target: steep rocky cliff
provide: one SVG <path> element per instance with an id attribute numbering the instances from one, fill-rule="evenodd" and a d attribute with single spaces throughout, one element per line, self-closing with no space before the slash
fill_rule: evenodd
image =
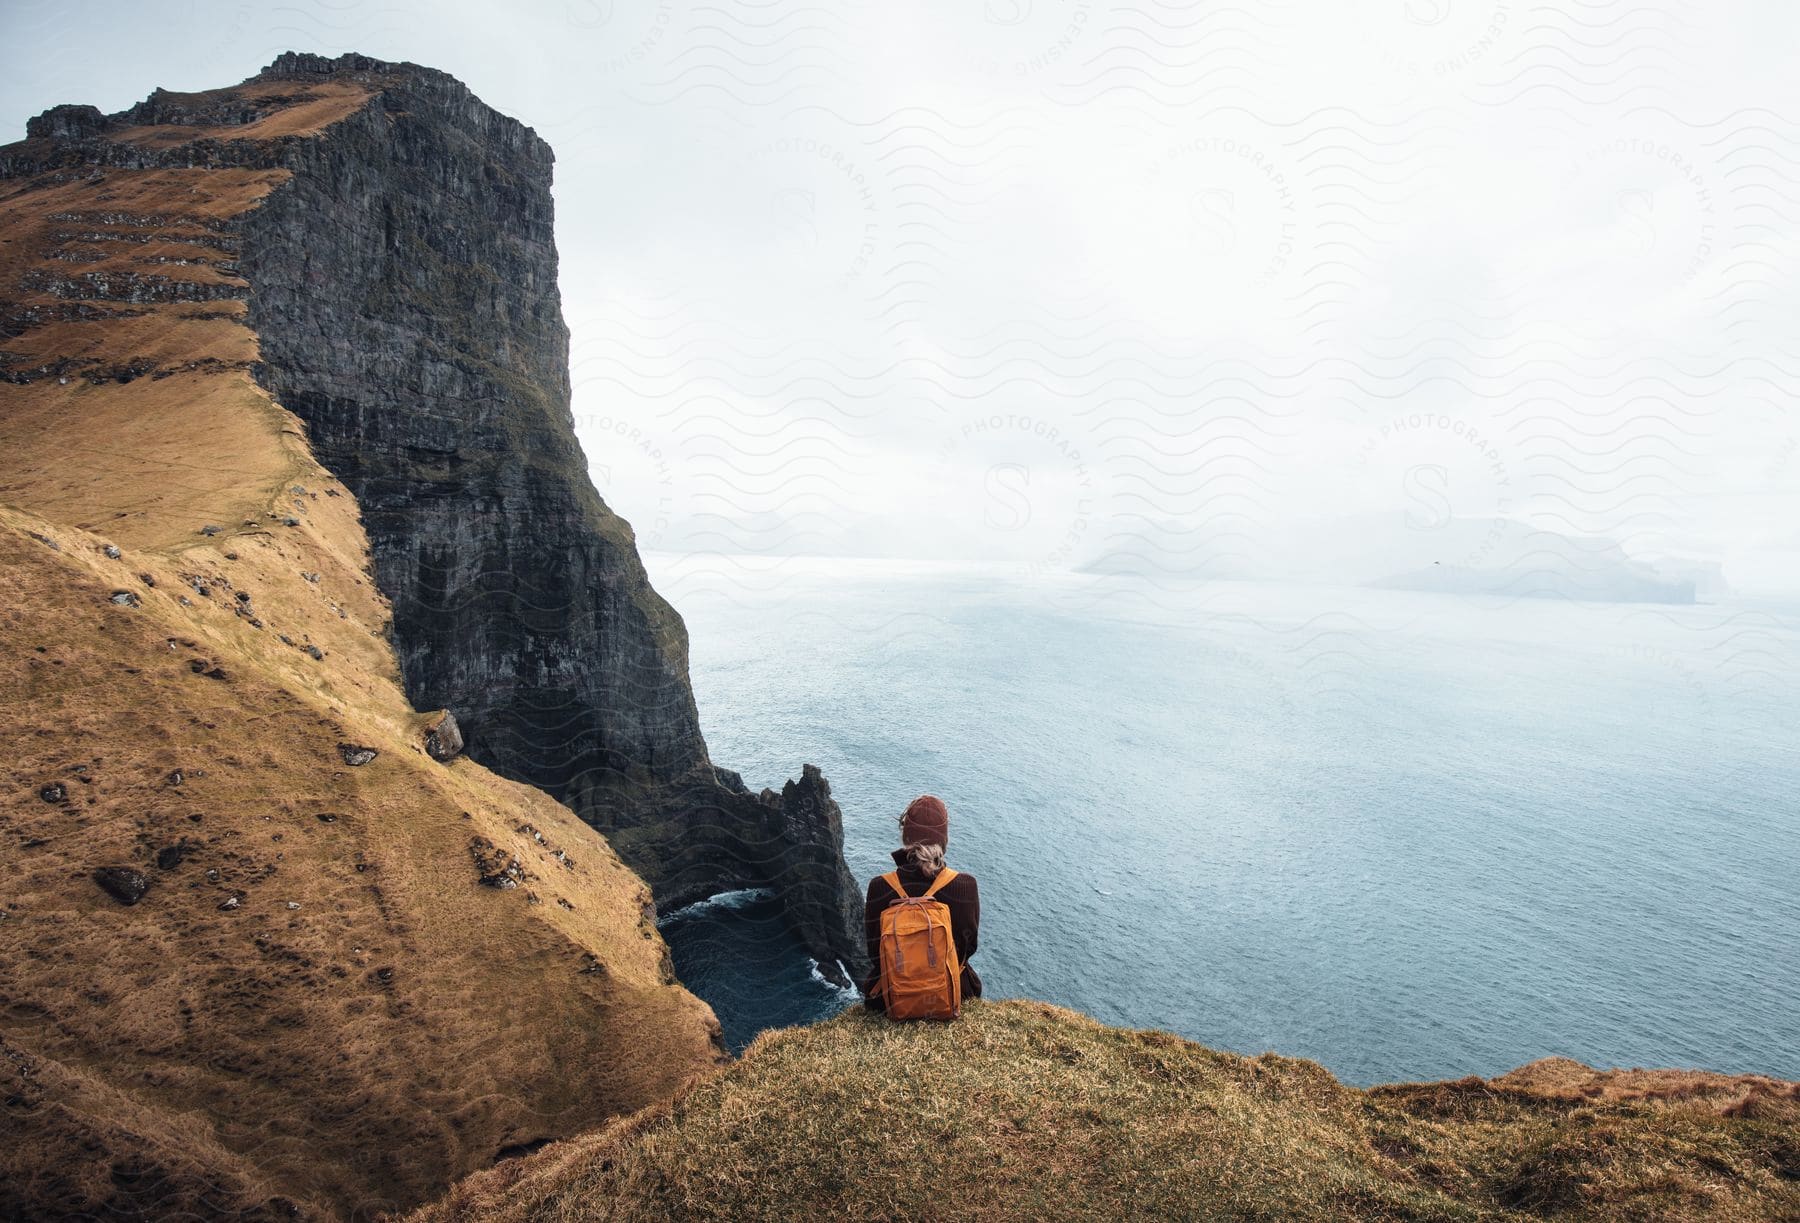
<path id="1" fill-rule="evenodd" d="M 472 757 L 505 776 L 542 787 L 607 834 L 624 859 L 651 882 L 664 912 L 723 889 L 770 886 L 784 899 L 794 928 L 825 971 L 862 969 L 857 888 L 843 861 L 841 815 L 817 769 L 782 790 L 753 793 L 709 760 L 687 678 L 687 637 L 680 617 L 649 585 L 628 524 L 605 506 L 589 480 L 569 409 L 568 336 L 557 295 L 549 145 L 439 71 L 366 59 L 288 54 L 242 86 L 195 95 L 158 94 L 111 118 L 89 107 L 61 106 L 32 121 L 29 140 L 0 153 L 0 168 L 12 176 L 97 166 L 204 167 L 270 177 L 259 205 L 218 224 L 217 235 L 238 284 L 203 290 L 244 299 L 261 354 L 252 372 L 276 400 L 303 419 L 314 452 L 360 501 L 380 587 L 394 605 L 393 640 L 414 705 L 453 711 Z M 137 273 L 131 291 L 152 297 L 172 291 Z"/>
<path id="2" fill-rule="evenodd" d="M 779 793 L 752 794 L 708 762 L 687 690 L 681 621 L 649 590 L 626 528 L 593 494 L 570 432 L 543 145 L 437 73 L 351 61 L 291 60 L 243 87 L 152 98 L 116 116 L 64 105 L 31 120 L 26 140 L 0 149 L 0 639 L 0 847 L 0 1217 L 362 1217 L 424 1201 L 463 1174 L 658 1100 L 725 1058 L 715 1016 L 677 981 L 639 865 L 668 904 L 717 888 L 780 883 L 821 959 L 849 948 L 839 815 L 815 769 Z M 519 780 L 546 782 L 575 812 Z M 613 828 L 629 863 L 590 824 Z"/>
<path id="3" fill-rule="evenodd" d="M 782 792 L 754 794 L 709 762 L 688 681 L 685 626 L 647 581 L 629 525 L 605 506 L 590 482 L 570 411 L 567 332 L 557 295 L 549 146 L 523 125 L 488 108 L 449 75 L 363 59 L 283 55 L 258 81 L 358 81 L 373 90 L 368 104 L 312 141 L 294 143 L 282 159 L 294 176 L 245 218 L 242 271 L 251 284 L 250 319 L 262 342 L 261 381 L 308 424 L 313 445 L 362 502 L 381 583 L 395 605 L 395 639 L 416 705 L 455 709 L 475 759 L 552 792 L 602 830 L 655 888 L 664 911 L 725 888 L 772 885 L 787 899 L 794 923 L 817 960 L 859 965 L 857 889 L 842 861 L 841 815 L 815 770 Z"/>

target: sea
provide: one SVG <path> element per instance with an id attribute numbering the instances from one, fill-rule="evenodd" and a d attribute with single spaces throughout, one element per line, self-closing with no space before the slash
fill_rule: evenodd
<path id="1" fill-rule="evenodd" d="M 844 812 L 847 861 L 861 882 L 890 867 L 898 813 L 918 793 L 938 794 L 951 811 L 950 863 L 979 878 L 983 916 L 975 964 L 988 997 L 1032 997 L 1080 1010 L 1110 1024 L 1167 1030 L 1219 1049 L 1314 1059 L 1351 1084 L 1493 1075 L 1552 1054 L 1602 1066 L 1684 1066 L 1800 1077 L 1800 608 L 1775 603 L 1609 604 L 1231 582 L 1178 586 L 984 564 L 650 556 L 653 578 L 688 621 L 693 684 L 712 757 L 762 787 L 821 765 Z M 860 999 L 829 984 L 781 924 L 777 897 L 744 891 L 713 898 L 662 920 L 680 978 L 713 1006 L 737 1049 L 761 1030 L 822 1019 Z"/>

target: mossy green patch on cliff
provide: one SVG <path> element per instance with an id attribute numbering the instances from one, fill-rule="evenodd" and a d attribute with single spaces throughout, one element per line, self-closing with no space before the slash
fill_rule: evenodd
<path id="1" fill-rule="evenodd" d="M 825 1024 L 763 1034 L 733 1068 L 628 1121 L 472 1178 L 418 1218 L 614 1219 L 979 1218 L 1435 1219 L 1561 1217 L 1601 1219 L 1794 1218 L 1800 1206 L 1792 1159 L 1799 1109 L 1792 1084 L 1704 1075 L 1608 1076 L 1565 1062 L 1556 1076 L 1523 1071 L 1499 1080 L 1353 1090 L 1308 1061 L 1220 1053 L 1164 1033 L 1112 1028 L 1065 1009 L 1027 1001 L 974 1002 L 954 1025 L 897 1025 L 857 1008 Z"/>

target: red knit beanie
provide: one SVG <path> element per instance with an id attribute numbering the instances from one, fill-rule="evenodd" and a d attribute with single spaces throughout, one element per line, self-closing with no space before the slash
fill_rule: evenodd
<path id="1" fill-rule="evenodd" d="M 907 808 L 902 818 L 901 829 L 903 845 L 934 844 L 947 847 L 948 833 L 948 814 L 944 803 L 935 796 L 927 794 L 914 799 Z"/>

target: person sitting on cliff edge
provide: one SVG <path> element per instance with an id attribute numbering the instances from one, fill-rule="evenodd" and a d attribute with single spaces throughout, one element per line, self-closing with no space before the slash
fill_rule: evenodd
<path id="1" fill-rule="evenodd" d="M 913 799 L 899 819 L 902 848 L 892 851 L 896 870 L 870 880 L 865 901 L 865 933 L 873 975 L 862 984 L 867 1008 L 897 1018 L 955 1018 L 962 999 L 981 996 L 981 981 L 968 963 L 977 949 L 980 908 L 977 879 L 944 864 L 948 837 L 948 811 L 941 799 L 929 794 Z"/>

